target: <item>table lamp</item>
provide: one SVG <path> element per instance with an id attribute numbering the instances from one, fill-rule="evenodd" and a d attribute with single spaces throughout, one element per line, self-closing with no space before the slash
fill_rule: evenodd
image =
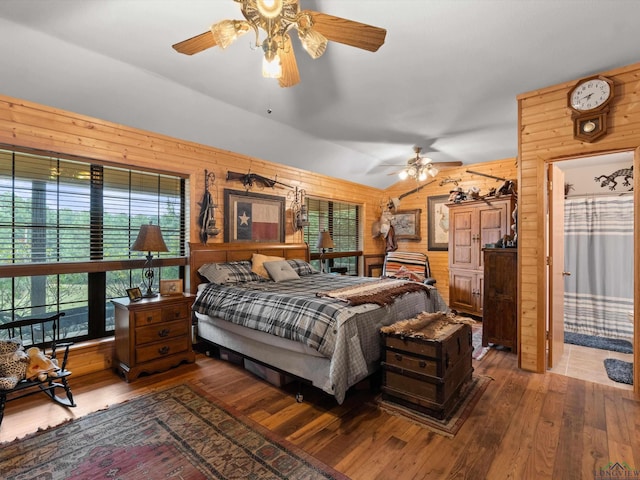
<path id="1" fill-rule="evenodd" d="M 151 252 L 165 252 L 169 251 L 163 239 L 160 226 L 151 224 L 144 224 L 140 226 L 137 238 L 131 247 L 131 251 L 138 251 L 147 252 L 145 264 L 143 268 L 143 284 L 146 291 L 143 295 L 144 298 L 151 298 L 158 295 L 152 291 L 152 287 L 154 278 L 154 273 L 152 263 L 153 256 Z"/>

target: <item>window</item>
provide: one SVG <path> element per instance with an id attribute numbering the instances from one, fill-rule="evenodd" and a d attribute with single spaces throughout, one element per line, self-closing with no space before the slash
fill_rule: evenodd
<path id="1" fill-rule="evenodd" d="M 331 268 L 347 267 L 347 274 L 357 275 L 358 271 L 358 256 L 360 248 L 360 207 L 356 205 L 319 199 L 306 198 L 309 220 L 309 224 L 304 230 L 304 239 L 309 245 L 312 252 L 316 251 L 318 234 L 325 229 L 329 231 L 335 246 L 332 252 L 339 252 L 340 256 L 336 258 L 329 258 L 328 263 Z M 318 259 L 311 262 L 316 268 L 320 269 L 320 263 Z"/>
<path id="2" fill-rule="evenodd" d="M 66 338 L 78 340 L 112 335 L 114 325 L 111 299 L 124 296 L 126 289 L 141 284 L 141 268 L 131 268 L 133 261 L 145 258 L 143 252 L 130 252 L 129 248 L 135 239 L 141 224 L 151 222 L 160 226 L 169 251 L 161 254 L 163 259 L 176 259 L 185 256 L 185 180 L 179 177 L 94 164 L 80 160 L 73 160 L 35 154 L 0 150 L 0 323 L 20 318 L 65 311 L 61 321 Z M 174 261 L 172 265 L 159 268 L 155 277 L 178 278 L 183 274 L 180 263 Z"/>

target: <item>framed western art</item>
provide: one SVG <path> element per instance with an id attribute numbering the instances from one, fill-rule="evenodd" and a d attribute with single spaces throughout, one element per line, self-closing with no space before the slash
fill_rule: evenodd
<path id="1" fill-rule="evenodd" d="M 177 295 L 181 295 L 183 291 L 183 279 L 176 279 L 174 280 L 160 280 L 160 295 L 165 296 Z"/>
<path id="2" fill-rule="evenodd" d="M 436 196 L 428 197 L 427 201 L 428 213 L 428 250 L 437 251 L 447 251 L 449 239 L 449 211 L 446 205 L 449 199 L 449 195 Z"/>
<path id="3" fill-rule="evenodd" d="M 224 242 L 260 242 L 283 243 L 285 239 L 285 228 L 284 224 L 285 212 L 285 197 L 271 195 L 257 194 L 250 192 L 224 189 L 225 215 Z"/>
<path id="4" fill-rule="evenodd" d="M 394 228 L 394 233 L 397 240 L 421 240 L 420 231 L 420 221 L 421 209 L 416 209 L 414 210 L 396 211 L 393 217 L 392 224 Z"/>

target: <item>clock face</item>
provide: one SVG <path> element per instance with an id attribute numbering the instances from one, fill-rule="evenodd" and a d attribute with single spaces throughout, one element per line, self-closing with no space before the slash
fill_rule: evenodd
<path id="1" fill-rule="evenodd" d="M 570 96 L 570 102 L 573 109 L 581 111 L 588 111 L 597 108 L 605 103 L 611 97 L 611 87 L 608 82 L 598 78 L 594 78 L 584 82 L 575 87 Z"/>

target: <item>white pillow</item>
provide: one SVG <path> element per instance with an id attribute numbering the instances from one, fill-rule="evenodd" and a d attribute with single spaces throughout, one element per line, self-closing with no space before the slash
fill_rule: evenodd
<path id="1" fill-rule="evenodd" d="M 280 282 L 290 280 L 294 280 L 300 278 L 297 273 L 286 260 L 281 260 L 279 261 L 272 261 L 264 262 L 263 265 L 266 270 L 271 278 L 276 282 Z"/>

